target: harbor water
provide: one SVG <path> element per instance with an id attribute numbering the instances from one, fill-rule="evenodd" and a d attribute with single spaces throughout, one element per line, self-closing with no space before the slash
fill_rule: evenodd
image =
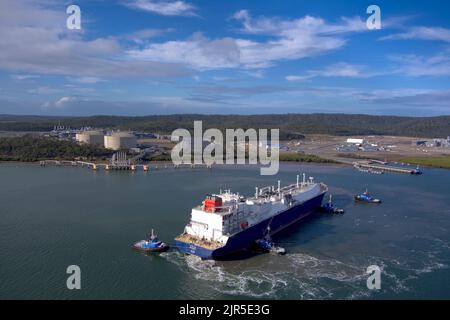
<path id="1" fill-rule="evenodd" d="M 282 164 L 278 176 L 260 176 L 259 167 L 233 166 L 209 169 L 163 169 L 146 172 L 106 172 L 74 167 L 41 167 L 35 164 L 1 163 L 0 168 L 0 299 L 303 299 L 450 299 L 450 170 L 428 169 L 420 176 L 390 173 L 379 175 L 367 174 L 346 166 Z M 181 233 L 189 218 L 191 208 L 201 203 L 206 194 L 228 189 L 251 196 L 257 186 L 294 183 L 297 175 L 304 172 L 329 185 L 335 206 L 346 209 L 344 216 L 318 213 L 293 226 L 273 240 L 288 251 L 284 257 L 265 254 L 246 256 L 230 261 L 202 261 L 192 256 L 183 256 L 173 249 L 166 253 L 147 255 L 131 250 L 132 244 L 146 236 L 154 228 L 162 240 L 171 244 L 174 237 Z M 75 264 L 81 268 L 81 290 L 68 290 L 66 268 Z M 367 268 L 372 264 L 381 268 L 381 290 L 367 289 Z M 384 202 L 380 205 L 354 203 L 353 196 L 366 190 Z"/>

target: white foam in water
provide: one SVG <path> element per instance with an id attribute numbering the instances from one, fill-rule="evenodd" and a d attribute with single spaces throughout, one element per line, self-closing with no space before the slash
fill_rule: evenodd
<path id="1" fill-rule="evenodd" d="M 438 262 L 434 252 L 429 252 L 426 258 L 418 260 L 420 264 L 415 261 L 405 261 L 375 257 L 362 257 L 360 262 L 345 263 L 334 258 L 313 256 L 305 253 L 293 253 L 282 257 L 269 255 L 259 256 L 245 260 L 227 262 L 203 261 L 195 256 L 184 256 L 175 252 L 169 252 L 160 255 L 179 267 L 180 271 L 190 274 L 197 280 L 201 281 L 217 292 L 228 295 L 261 298 L 320 299 L 357 299 L 375 296 L 379 293 L 398 293 L 410 291 L 407 282 L 418 277 L 423 273 L 431 272 L 437 269 L 446 268 L 445 264 Z M 367 276 L 366 267 L 373 264 L 378 265 L 382 271 L 383 286 L 381 291 L 372 291 L 367 289 L 366 284 Z M 400 276 L 395 270 L 402 270 L 405 274 Z M 439 245 L 448 245 L 443 242 Z"/>
<path id="2" fill-rule="evenodd" d="M 302 253 L 298 253 L 286 256 L 291 262 L 291 266 L 295 271 L 295 275 L 294 279 L 302 283 L 302 288 L 306 290 L 301 296 L 302 299 L 309 298 L 315 299 L 334 298 L 342 298 L 342 295 L 347 298 L 354 299 L 370 295 L 365 285 L 366 276 L 364 268 L 351 265 L 332 258 L 324 258 L 320 259 L 310 255 Z M 338 281 L 338 286 L 335 285 Z"/>
<path id="3" fill-rule="evenodd" d="M 305 254 L 298 253 L 286 256 L 292 261 L 291 266 L 298 269 L 308 277 L 313 278 L 328 278 L 332 280 L 351 282 L 360 281 L 364 275 L 361 268 L 345 264 L 335 259 L 321 259 Z"/>
<path id="4" fill-rule="evenodd" d="M 211 288 L 221 293 L 240 296 L 276 298 L 294 289 L 298 299 L 332 298 L 334 294 L 332 287 L 322 286 L 319 280 L 323 278 L 345 282 L 359 282 L 364 275 L 359 270 L 345 265 L 337 260 L 329 259 L 323 260 L 304 254 L 294 254 L 276 258 L 268 255 L 261 260 L 265 268 L 254 269 L 251 265 L 251 261 L 241 262 L 238 267 L 230 266 L 235 262 L 225 264 L 213 261 L 204 261 L 194 256 L 182 256 L 178 254 L 168 253 L 164 256 L 184 271 L 194 275 L 195 279 L 206 282 L 211 284 Z"/>
<path id="5" fill-rule="evenodd" d="M 195 278 L 199 280 L 209 281 L 214 284 L 213 288 L 222 293 L 233 295 L 241 295 L 255 297 L 268 297 L 273 296 L 279 288 L 287 286 L 287 282 L 283 280 L 276 274 L 267 273 L 260 270 L 248 270 L 238 273 L 227 272 L 223 266 L 214 261 L 203 261 L 197 257 L 187 255 L 186 260 L 187 265 L 193 270 L 196 271 Z"/>

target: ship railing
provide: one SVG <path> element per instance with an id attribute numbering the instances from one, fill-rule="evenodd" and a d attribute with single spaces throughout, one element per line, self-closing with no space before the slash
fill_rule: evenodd
<path id="1" fill-rule="evenodd" d="M 220 210 L 216 213 L 224 214 L 227 214 L 232 212 L 236 209 L 235 208 L 234 206 L 220 206 L 222 207 L 216 207 L 216 209 Z"/>
<path id="2" fill-rule="evenodd" d="M 312 183 L 308 182 L 303 183 L 289 185 L 279 189 L 280 190 L 274 188 L 268 187 L 261 188 L 257 198 L 255 199 L 265 199 L 273 196 L 281 198 L 283 194 L 297 192 L 295 191 L 301 190 Z"/>
<path id="3" fill-rule="evenodd" d="M 219 206 L 214 207 L 217 211 L 214 212 L 206 211 L 204 206 L 202 205 L 198 205 L 200 206 L 195 207 L 195 209 L 203 211 L 209 213 L 213 213 L 225 215 L 236 211 L 237 209 L 237 205 L 233 205 Z"/>
<path id="4" fill-rule="evenodd" d="M 297 184 L 293 184 L 285 186 L 279 189 L 280 194 L 281 193 L 284 192 L 288 192 L 300 190 L 304 188 L 313 184 L 316 184 L 316 182 L 313 182 L 308 180 L 304 182 L 300 182 Z M 278 193 L 278 189 L 274 187 L 265 187 L 260 189 L 261 191 L 264 190 L 264 192 L 260 192 L 263 194 L 264 193 L 271 193 L 272 191 L 276 193 Z M 269 192 L 266 191 L 267 189 Z"/>
<path id="5" fill-rule="evenodd" d="M 190 227 L 192 227 L 192 225 L 197 224 L 195 225 L 199 225 L 205 228 L 208 228 L 209 226 L 208 224 L 203 222 L 192 220 L 191 220 L 189 224 Z"/>
<path id="6" fill-rule="evenodd" d="M 263 187 L 259 189 L 259 194 L 262 195 L 269 194 L 273 192 L 273 187 L 269 186 L 265 186 L 267 187 Z"/>

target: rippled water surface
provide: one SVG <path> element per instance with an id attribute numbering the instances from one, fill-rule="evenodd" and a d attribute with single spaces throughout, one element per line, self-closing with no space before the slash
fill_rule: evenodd
<path id="1" fill-rule="evenodd" d="M 86 169 L 65 167 L 41 167 L 34 165 L 0 164 L 0 298 L 65 299 L 77 298 L 130 299 L 173 299 L 263 298 L 276 299 L 450 298 L 450 171 L 429 168 L 422 177 L 397 174 L 373 175 L 357 172 L 349 167 L 305 165 L 282 165 L 279 175 L 274 177 L 260 176 L 258 168 L 240 167 L 216 168 L 212 170 L 196 169 L 168 169 L 150 172 L 92 172 Z M 259 255 L 232 261 L 213 262 L 182 256 L 174 250 L 160 255 L 144 255 L 130 249 L 132 243 L 143 238 L 151 228 L 157 230 L 161 239 L 170 243 L 183 229 L 189 218 L 190 208 L 201 202 L 205 194 L 228 188 L 250 196 L 256 187 L 275 183 L 279 178 L 285 183 L 295 182 L 295 174 L 306 172 L 329 185 L 335 204 L 346 209 L 344 216 L 318 214 L 291 228 L 274 240 L 288 251 L 287 256 Z M 366 288 L 366 267 L 377 264 L 382 269 L 381 290 L 372 292 Z M 81 266 L 81 290 L 66 290 L 66 267 L 73 264 Z M 366 189 L 385 202 L 380 205 L 355 204 L 351 196 Z"/>

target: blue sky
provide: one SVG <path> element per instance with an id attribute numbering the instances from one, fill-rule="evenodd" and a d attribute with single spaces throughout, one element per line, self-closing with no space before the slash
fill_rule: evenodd
<path id="1" fill-rule="evenodd" d="M 450 7 L 447 1 L 302 1 L 298 0 L 254 1 L 216 0 L 212 1 L 178 0 L 59 1 L 53 0 L 1 0 L 0 5 L 0 114 L 94 115 L 99 114 L 134 115 L 184 113 L 256 114 L 265 113 L 355 113 L 417 116 L 450 115 Z M 81 30 L 68 30 L 66 26 L 66 8 L 73 3 L 81 8 Z M 366 25 L 368 5 L 377 4 L 381 10 L 382 30 L 369 30 Z"/>

